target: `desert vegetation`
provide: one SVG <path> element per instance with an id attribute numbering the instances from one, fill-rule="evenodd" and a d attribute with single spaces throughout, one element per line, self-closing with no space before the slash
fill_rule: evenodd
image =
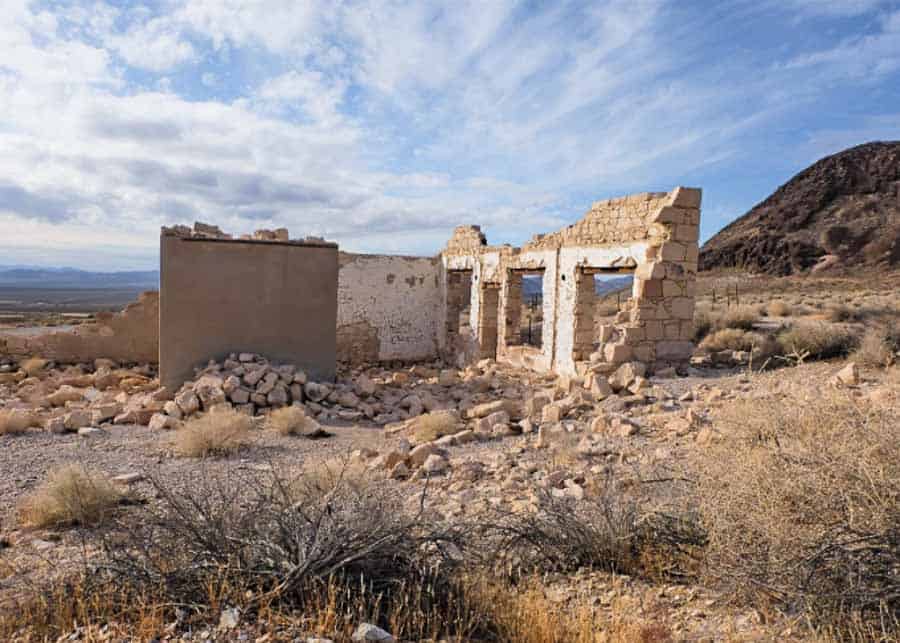
<path id="1" fill-rule="evenodd" d="M 30 527 L 64 527 L 76 525 L 90 527 L 98 526 L 110 518 L 112 512 L 123 498 L 123 493 L 101 474 L 87 470 L 78 465 L 67 465 L 53 471 L 42 485 L 23 501 L 19 509 L 19 517 L 23 525 Z"/>
<path id="2" fill-rule="evenodd" d="M 236 451 L 247 442 L 252 425 L 252 420 L 248 415 L 232 410 L 209 412 L 186 423 L 184 427 L 178 430 L 174 438 L 174 448 L 180 456 L 195 457 L 221 456 L 230 454 Z M 287 424 L 283 419 L 281 425 Z"/>

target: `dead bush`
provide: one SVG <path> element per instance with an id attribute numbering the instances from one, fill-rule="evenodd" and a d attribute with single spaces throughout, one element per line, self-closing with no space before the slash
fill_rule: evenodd
<path id="1" fill-rule="evenodd" d="M 769 316 L 780 317 L 786 317 L 792 315 L 792 306 L 783 300 L 773 300 L 766 306 L 766 311 Z"/>
<path id="2" fill-rule="evenodd" d="M 752 602 L 766 601 L 792 611 L 806 611 L 817 624 L 839 628 L 857 618 L 876 625 L 895 622 L 900 612 L 900 451 L 895 428 L 900 425 L 900 410 L 890 405 L 863 404 L 842 392 L 825 389 L 823 395 L 748 401 L 733 405 L 721 419 L 723 441 L 702 459 L 699 490 L 700 509 L 709 537 L 706 562 L 707 574 L 734 595 Z"/>
<path id="3" fill-rule="evenodd" d="M 481 640 L 556 643 L 595 642 L 599 617 L 589 603 L 572 610 L 552 609 L 538 575 L 525 574 L 587 565 L 600 569 L 646 569 L 645 550 L 690 553 L 700 537 L 688 522 L 642 511 L 635 505 L 618 501 L 620 489 L 582 511 L 573 512 L 574 503 L 549 498 L 539 514 L 483 514 L 467 524 L 457 520 L 447 523 L 427 512 L 425 495 L 409 504 L 406 489 L 375 482 L 357 486 L 344 471 L 334 470 L 327 476 L 230 473 L 225 477 L 198 470 L 196 480 L 176 491 L 157 479 L 151 480 L 160 503 L 138 506 L 101 535 L 100 557 L 70 582 L 56 582 L 41 596 L 16 606 L 11 615 L 0 614 L 0 637 L 26 629 L 36 639 L 53 639 L 70 631 L 72 622 L 136 638 L 151 638 L 170 622 L 187 632 L 217 619 L 222 607 L 239 607 L 243 618 L 278 624 L 280 628 L 347 641 L 358 622 L 378 623 L 400 640 Z M 636 621 L 626 610 L 600 625 L 610 641 L 667 640 L 667 630 L 656 623 Z M 515 566 L 516 573 L 496 574 L 505 566 Z"/>
<path id="4" fill-rule="evenodd" d="M 752 349 L 755 341 L 761 339 L 759 335 L 735 328 L 725 328 L 706 336 L 698 347 L 707 351 L 714 352 L 725 350 L 748 351 Z"/>
<path id="5" fill-rule="evenodd" d="M 174 439 L 175 450 L 179 455 L 189 457 L 202 457 L 227 455 L 237 450 L 248 442 L 252 421 L 248 415 L 232 410 L 204 414 L 186 423 L 184 427 L 177 432 Z"/>
<path id="6" fill-rule="evenodd" d="M 888 335 L 884 329 L 874 328 L 867 330 L 859 342 L 859 346 L 852 354 L 852 360 L 860 365 L 876 368 L 890 366 L 894 360 L 894 351 Z"/>
<path id="7" fill-rule="evenodd" d="M 722 328 L 752 330 L 759 319 L 759 312 L 758 308 L 751 306 L 743 305 L 729 307 L 718 320 L 717 327 Z"/>
<path id="8" fill-rule="evenodd" d="M 28 428 L 40 426 L 40 422 L 36 416 L 29 411 L 18 409 L 0 409 L 0 435 L 8 435 L 21 434 L 27 431 Z"/>
<path id="9" fill-rule="evenodd" d="M 787 352 L 805 356 L 814 359 L 826 359 L 848 355 L 857 346 L 858 338 L 856 332 L 846 326 L 819 321 L 800 321 L 793 324 L 778 335 L 778 340 Z"/>
<path id="10" fill-rule="evenodd" d="M 266 422 L 268 427 L 275 430 L 282 435 L 288 436 L 295 435 L 300 435 L 311 432 L 319 427 L 318 422 L 312 418 L 308 416 L 305 410 L 296 406 L 288 406 L 272 411 L 268 416 Z"/>
<path id="11" fill-rule="evenodd" d="M 69 526 L 97 526 L 104 522 L 123 499 L 123 495 L 113 484 L 100 474 L 88 471 L 79 465 L 68 465 L 52 472 L 45 483 L 23 501 L 19 508 L 20 521 L 26 526 L 39 528 L 50 527 L 55 528 Z"/>
<path id="12" fill-rule="evenodd" d="M 580 568 L 591 568 L 656 578 L 685 579 L 696 573 L 698 554 L 705 543 L 705 537 L 695 517 L 681 511 L 662 511 L 643 507 L 635 500 L 628 499 L 620 485 L 610 478 L 605 485 L 598 487 L 599 493 L 582 501 L 554 497 L 549 491 L 539 497 L 540 505 L 536 511 L 491 514 L 478 518 L 479 532 L 487 535 L 485 545 L 475 548 L 487 568 L 508 574 L 513 578 L 548 572 L 570 572 Z"/>
<path id="13" fill-rule="evenodd" d="M 444 436 L 452 434 L 457 431 L 458 416 L 454 412 L 443 410 L 426 413 L 418 417 L 413 420 L 413 435 L 417 443 L 422 443 L 432 441 Z"/>

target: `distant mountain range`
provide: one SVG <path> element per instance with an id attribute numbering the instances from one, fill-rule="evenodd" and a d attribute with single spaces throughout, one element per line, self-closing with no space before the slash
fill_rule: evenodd
<path id="1" fill-rule="evenodd" d="M 48 288 L 92 288 L 124 288 L 157 289 L 159 284 L 159 271 L 138 271 L 94 272 L 65 267 L 59 268 L 50 268 L 23 266 L 0 266 L 0 286 L 9 287 Z"/>
<path id="2" fill-rule="evenodd" d="M 601 296 L 631 287 L 633 280 L 633 276 L 629 275 L 625 275 L 617 277 L 610 277 L 603 279 L 595 278 L 595 294 Z M 542 288 L 540 276 L 526 276 L 523 280 L 522 290 L 525 297 L 529 297 L 542 294 Z"/>

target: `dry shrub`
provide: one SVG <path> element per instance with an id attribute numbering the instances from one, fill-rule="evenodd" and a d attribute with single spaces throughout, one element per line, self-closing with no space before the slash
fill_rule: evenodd
<path id="1" fill-rule="evenodd" d="M 858 322 L 862 321 L 872 313 L 871 309 L 861 307 L 853 308 L 845 304 L 837 304 L 828 308 L 825 313 L 825 318 L 834 323 L 839 323 Z"/>
<path id="2" fill-rule="evenodd" d="M 900 423 L 900 409 L 861 403 L 843 392 L 825 389 L 821 395 L 748 401 L 733 405 L 722 418 L 724 440 L 710 452 L 700 467 L 699 505 L 709 536 L 706 567 L 710 576 L 735 595 L 756 604 L 763 600 L 790 611 L 806 611 L 815 623 L 840 628 L 856 618 L 880 627 L 900 616 L 900 452 L 896 431 Z"/>
<path id="3" fill-rule="evenodd" d="M 24 361 L 19 364 L 20 369 L 26 373 L 30 377 L 34 377 L 41 373 L 49 362 L 43 358 L 33 357 Z"/>
<path id="4" fill-rule="evenodd" d="M 701 305 L 698 303 L 695 308 L 694 317 L 694 327 L 693 342 L 698 343 L 712 331 L 715 325 L 715 320 L 708 305 Z"/>
<path id="5" fill-rule="evenodd" d="M 859 342 L 859 347 L 852 353 L 852 360 L 861 365 L 876 368 L 890 366 L 894 359 L 894 351 L 888 335 L 883 329 L 872 328 L 867 330 Z"/>
<path id="6" fill-rule="evenodd" d="M 738 329 L 722 329 L 706 337 L 700 344 L 700 348 L 710 352 L 726 350 L 751 352 L 754 361 L 769 359 L 784 352 L 778 341 L 770 336 L 754 332 L 749 332 Z"/>
<path id="7" fill-rule="evenodd" d="M 299 435 L 315 430 L 319 425 L 313 418 L 309 417 L 304 409 L 296 406 L 288 406 L 272 411 L 267 418 L 267 426 L 286 436 Z"/>
<path id="8" fill-rule="evenodd" d="M 247 442 L 252 425 L 252 420 L 248 415 L 232 410 L 220 411 L 222 412 L 208 413 L 187 422 L 183 428 L 176 433 L 174 440 L 175 451 L 181 456 L 192 457 L 201 457 L 227 455 L 237 450 Z"/>
<path id="9" fill-rule="evenodd" d="M 773 300 L 767 305 L 766 310 L 769 316 L 780 317 L 786 317 L 792 315 L 792 306 L 783 300 Z"/>
<path id="10" fill-rule="evenodd" d="M 603 485 L 596 486 L 600 492 L 578 502 L 568 497 L 558 498 L 547 492 L 538 497 L 539 507 L 533 512 L 498 513 L 479 517 L 477 531 L 488 535 L 482 540 L 493 544 L 476 548 L 470 555 L 483 557 L 481 564 L 492 570 L 502 570 L 514 578 L 549 572 L 572 572 L 580 568 L 592 568 L 645 577 L 682 580 L 693 576 L 697 567 L 698 553 L 705 543 L 705 537 L 694 515 L 672 506 L 663 509 L 645 507 L 636 500 L 628 498 L 624 486 L 610 476 Z"/>
<path id="11" fill-rule="evenodd" d="M 725 350 L 748 351 L 752 349 L 753 345 L 761 339 L 760 335 L 735 328 L 725 328 L 705 337 L 699 346 L 707 351 L 714 352 Z"/>
<path id="12" fill-rule="evenodd" d="M 758 308 L 751 306 L 744 305 L 740 306 L 734 306 L 727 309 L 718 321 L 719 328 L 727 328 L 747 330 L 752 330 L 755 324 L 759 319 L 759 312 Z"/>
<path id="13" fill-rule="evenodd" d="M 413 435 L 417 443 L 422 443 L 432 441 L 444 436 L 452 434 L 457 431 L 458 415 L 453 412 L 444 410 L 430 412 L 417 417 L 413 422 Z"/>
<path id="14" fill-rule="evenodd" d="M 28 428 L 32 427 L 41 426 L 38 418 L 32 413 L 28 411 L 19 409 L 11 409 L 7 410 L 0 410 L 0 435 L 11 435 L 24 433 Z"/>
<path id="15" fill-rule="evenodd" d="M 484 521 L 480 516 L 470 524 L 441 522 L 427 513 L 424 494 L 412 507 L 404 488 L 383 484 L 353 485 L 344 473 L 306 480 L 306 491 L 298 495 L 294 488 L 304 480 L 233 472 L 224 477 L 198 472 L 196 482 L 176 492 L 157 479 L 151 481 L 161 502 L 140 506 L 101 536 L 101 557 L 71 582 L 56 582 L 39 598 L 16 605 L 12 613 L 0 614 L 0 637 L 25 630 L 36 640 L 53 639 L 70 631 L 73 623 L 146 640 L 177 619 L 176 628 L 189 632 L 216 620 L 222 607 L 240 607 L 244 619 L 279 624 L 280 630 L 347 640 L 360 621 L 379 624 L 400 640 L 484 640 L 532 643 L 594 642 L 600 627 L 607 641 L 670 641 L 668 629 L 656 623 L 634 622 L 626 611 L 606 619 L 588 605 L 562 610 L 541 592 L 540 573 L 546 569 L 574 569 L 580 565 L 620 568 L 619 560 L 635 560 L 635 546 L 666 542 L 675 532 L 662 519 L 647 519 L 615 499 L 620 490 L 583 515 L 592 525 L 583 527 L 572 515 L 572 503 L 555 502 L 533 524 L 524 516 L 505 515 Z M 516 583 L 492 563 L 512 563 L 507 546 L 526 556 L 534 575 L 521 575 Z M 542 528 L 536 534 L 527 529 L 532 524 Z"/>
<path id="16" fill-rule="evenodd" d="M 20 519 L 24 525 L 35 528 L 74 526 L 97 526 L 103 523 L 122 500 L 124 496 L 116 486 L 100 474 L 88 471 L 79 465 L 68 465 L 52 472 L 44 484 L 23 501 L 19 509 Z"/>
<path id="17" fill-rule="evenodd" d="M 845 326 L 819 321 L 800 321 L 781 332 L 778 336 L 778 340 L 787 352 L 806 356 L 815 359 L 825 359 L 847 355 L 855 348 L 858 342 L 858 337 L 855 331 Z"/>

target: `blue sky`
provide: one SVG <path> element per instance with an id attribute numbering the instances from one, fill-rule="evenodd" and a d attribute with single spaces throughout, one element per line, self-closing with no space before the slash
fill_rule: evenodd
<path id="1" fill-rule="evenodd" d="M 537 233 L 551 231 L 580 218 L 595 199 L 685 185 L 704 188 L 702 235 L 706 239 L 819 157 L 871 140 L 900 140 L 900 0 L 816 0 L 564 2 L 302 2 L 295 0 L 3 1 L 0 16 L 0 264 L 65 265 L 102 270 L 155 268 L 159 225 L 207 220 L 235 233 L 286 225 L 294 236 L 322 235 L 351 251 L 434 254 L 458 223 L 481 223 L 491 243 L 520 243 Z"/>

